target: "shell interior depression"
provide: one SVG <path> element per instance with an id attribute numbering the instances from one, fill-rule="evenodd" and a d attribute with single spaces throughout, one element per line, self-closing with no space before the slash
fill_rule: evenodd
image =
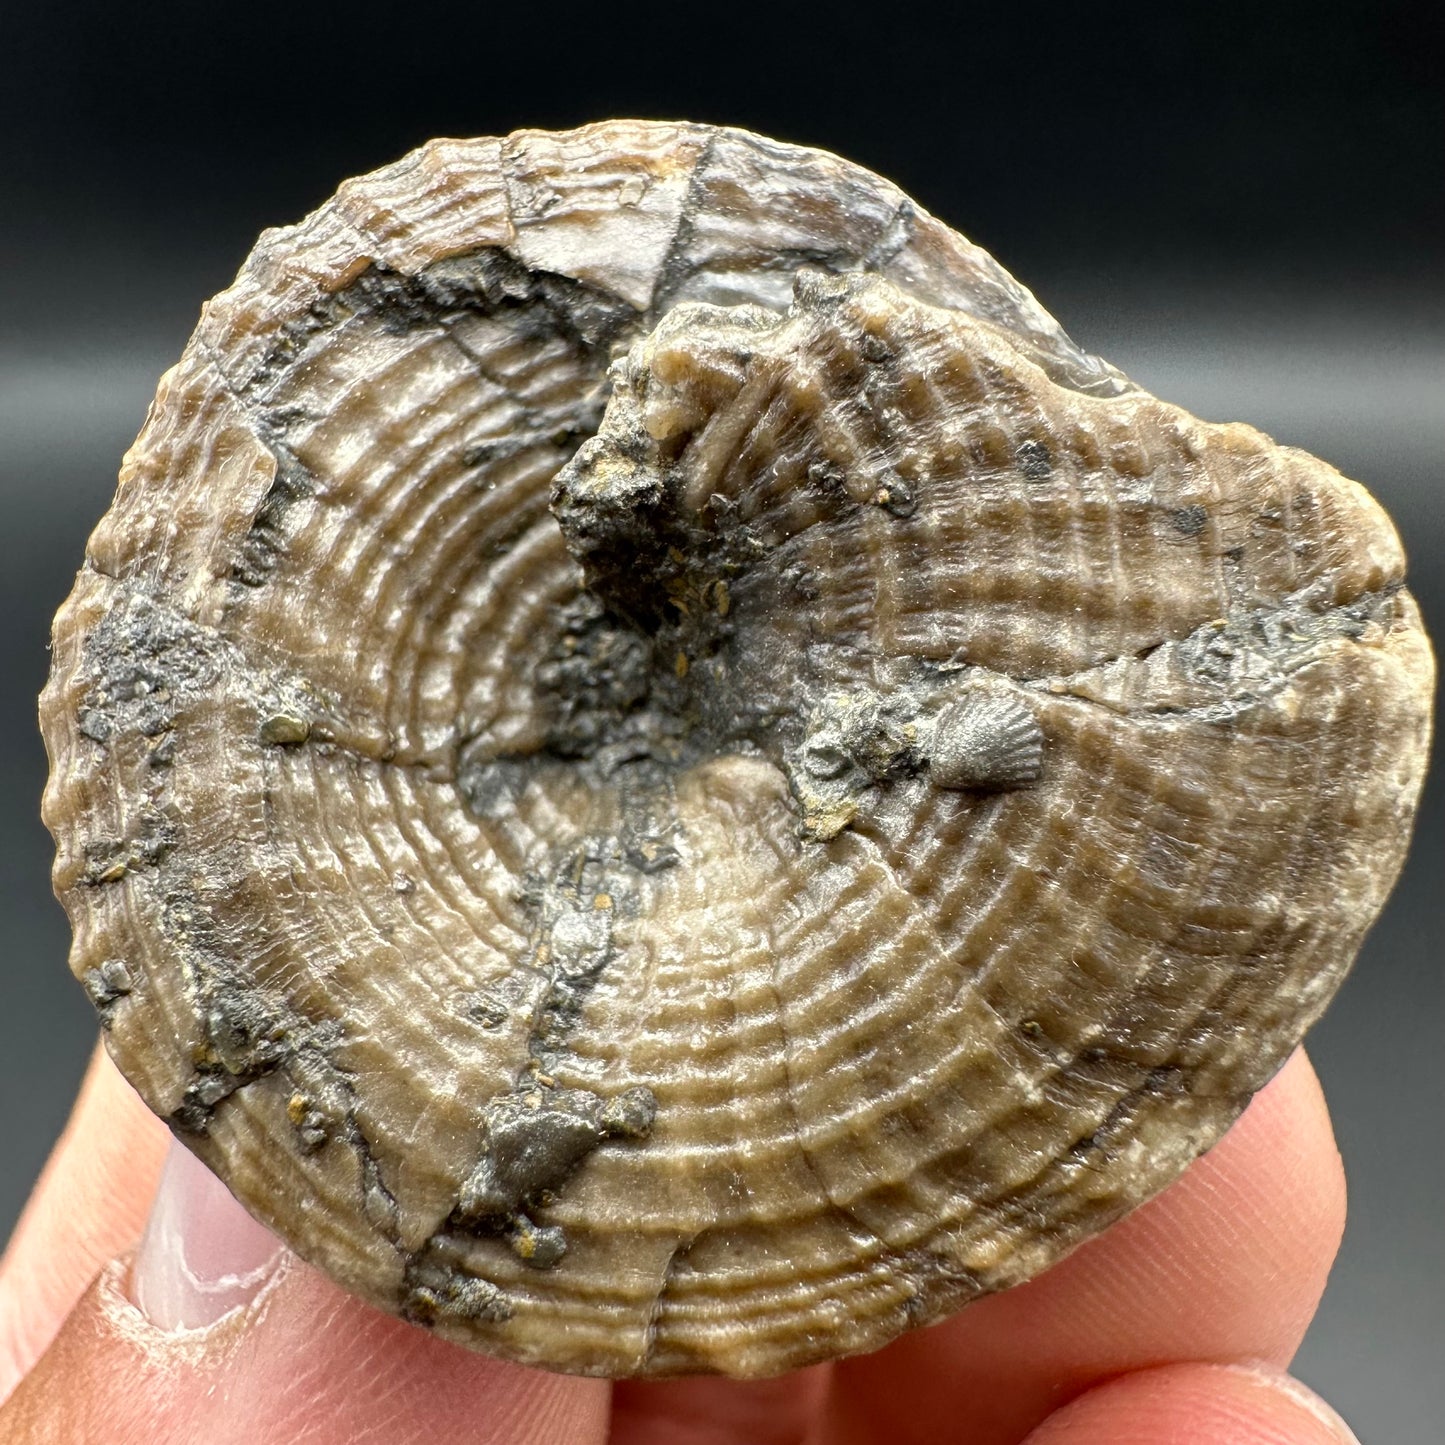
<path id="1" fill-rule="evenodd" d="M 254 1215 L 347 1289 L 450 1340 L 526 1363 L 588 1374 L 772 1373 L 867 1349 L 1039 1272 L 1178 1177 L 1281 1065 L 1338 986 L 1400 868 L 1424 767 L 1433 668 L 1391 522 L 1358 483 L 1246 426 L 1202 423 L 1077 348 L 1017 281 L 887 182 L 834 156 L 707 125 L 610 122 L 566 133 L 436 142 L 352 182 L 300 225 L 265 233 L 162 383 L 56 626 L 41 719 L 54 767 L 44 803 L 79 976 L 123 1074 Z"/>

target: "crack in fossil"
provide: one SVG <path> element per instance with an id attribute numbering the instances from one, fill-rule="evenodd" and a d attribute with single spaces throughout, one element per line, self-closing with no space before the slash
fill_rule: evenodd
<path id="1" fill-rule="evenodd" d="M 659 1323 L 666 1306 L 666 1298 L 680 1264 L 701 1236 L 700 1232 L 688 1238 L 677 1240 L 672 1247 L 659 1278 L 659 1284 L 650 1306 L 643 1334 L 643 1345 L 637 1367 L 639 1373 L 645 1372 L 647 1366 L 654 1358 L 657 1352 Z"/>
<path id="2" fill-rule="evenodd" d="M 1306 595 L 1294 594 L 1267 606 L 1238 610 L 1179 635 L 1152 642 L 1134 654 L 1116 658 L 1070 675 L 1015 679 L 1053 701 L 1087 704 L 1133 722 L 1176 719 L 1229 724 L 1292 686 L 1296 674 L 1320 661 L 1326 649 L 1336 641 L 1372 646 L 1362 640 L 1372 622 L 1388 630 L 1394 621 L 1395 600 L 1404 583 L 1400 581 L 1333 602 L 1320 611 Z M 1122 663 L 1146 663 L 1166 649 L 1176 649 L 1182 684 L 1230 690 L 1216 701 L 1189 704 L 1141 702 L 1133 707 L 1073 690 L 1086 680 Z M 1211 665 L 1210 653 L 1217 653 L 1218 661 Z"/>

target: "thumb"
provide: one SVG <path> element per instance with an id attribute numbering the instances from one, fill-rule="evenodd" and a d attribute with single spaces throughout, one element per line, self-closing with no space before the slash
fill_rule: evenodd
<path id="1" fill-rule="evenodd" d="M 136 1258 L 107 1264 L 65 1320 L 52 1343 L 0 1412 L 0 1438 L 15 1445 L 106 1440 L 109 1445 L 253 1445 L 258 1438 L 300 1445 L 452 1441 L 516 1445 L 600 1445 L 606 1436 L 607 1384 L 547 1375 L 456 1349 L 355 1300 L 295 1258 L 241 1209 L 217 1180 L 179 1145 L 172 1145 Z"/>

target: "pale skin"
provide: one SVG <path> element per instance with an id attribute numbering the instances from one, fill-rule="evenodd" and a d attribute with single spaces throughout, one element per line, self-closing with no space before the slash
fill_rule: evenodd
<path id="1" fill-rule="evenodd" d="M 531 1371 L 452 1348 L 355 1300 L 283 1251 L 255 1298 L 203 1329 L 167 1334 L 133 1305 L 128 1264 L 143 1231 L 169 1137 L 98 1051 L 73 1113 L 0 1265 L 0 1400 L 0 1440 L 7 1445 L 176 1445 L 281 1442 L 291 1445 L 903 1445 L 1334 1445 L 1353 1438 L 1325 1403 L 1285 1373 L 1317 1305 L 1344 1226 L 1345 1183 L 1321 1090 L 1306 1057 L 1298 1052 L 1219 1145 L 1164 1194 L 1030 1284 L 976 1304 L 952 1321 L 905 1337 L 877 1354 L 759 1383 L 705 1379 L 616 1385 Z"/>

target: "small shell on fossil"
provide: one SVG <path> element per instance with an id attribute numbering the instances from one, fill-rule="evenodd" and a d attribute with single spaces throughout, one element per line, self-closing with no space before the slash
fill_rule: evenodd
<path id="1" fill-rule="evenodd" d="M 45 803 L 80 978 L 123 1073 L 250 1210 L 345 1287 L 445 1338 L 524 1362 L 591 1374 L 770 1373 L 866 1349 L 1037 1273 L 1166 1185 L 1220 1136 L 1327 1004 L 1399 870 L 1422 776 L 1433 668 L 1392 526 L 1361 486 L 1244 426 L 1201 423 L 1079 350 L 1006 272 L 883 180 L 830 156 L 711 126 L 613 122 L 569 133 L 434 143 L 358 181 L 297 226 L 267 233 L 162 384 L 57 626 L 42 719 L 53 767 Z"/>
<path id="2" fill-rule="evenodd" d="M 947 788 L 1015 789 L 1038 781 L 1042 770 L 1043 734 L 1029 705 L 1016 695 L 973 690 L 947 704 L 934 722 L 929 750 L 929 776 L 936 786 Z"/>

